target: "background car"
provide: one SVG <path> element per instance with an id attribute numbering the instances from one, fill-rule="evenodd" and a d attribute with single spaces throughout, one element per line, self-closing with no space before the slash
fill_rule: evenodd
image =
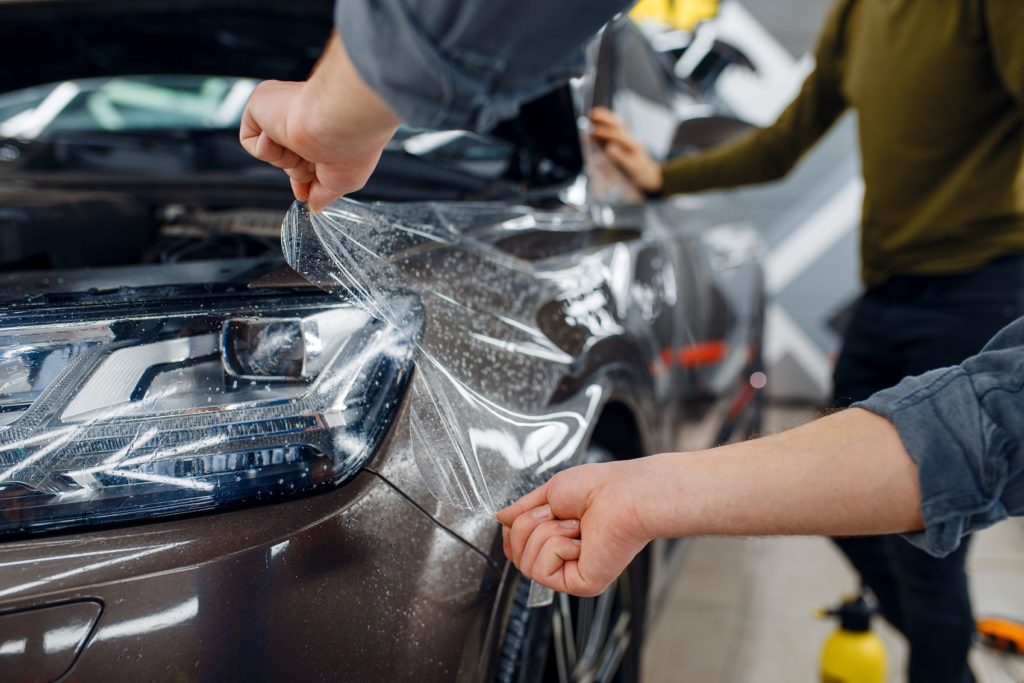
<path id="1" fill-rule="evenodd" d="M 416 403 L 417 334 L 370 315 L 352 298 L 317 290 L 283 263 L 278 233 L 292 196 L 284 175 L 248 157 L 237 145 L 237 120 L 257 78 L 302 79 L 328 37 L 331 2 L 92 2 L 0 1 L 0 41 L 10 68 L 0 74 L 0 516 L 0 666 L 5 679 L 344 680 L 636 680 L 643 634 L 680 546 L 652 544 L 605 595 L 584 601 L 558 596 L 551 609 L 527 609 L 528 584 L 504 561 L 498 527 L 486 512 L 441 501 L 416 451 L 431 448 L 407 431 Z M 587 76 L 538 99 L 487 135 L 455 131 L 400 130 L 359 200 L 386 202 L 359 209 L 395 226 L 412 215 L 439 224 L 549 283 L 527 313 L 545 343 L 573 359 L 551 389 L 497 379 L 548 367 L 513 344 L 480 358 L 468 347 L 462 379 L 539 415 L 573 403 L 596 385 L 600 397 L 583 417 L 574 462 L 632 457 L 675 448 L 680 434 L 702 446 L 757 427 L 763 299 L 759 241 L 748 229 L 714 223 L 678 202 L 643 200 L 590 141 L 580 118 L 594 101 L 613 105 L 666 154 L 679 126 L 679 98 L 708 98 L 677 79 L 629 23 L 620 23 L 594 42 Z M 409 307 L 406 322 L 437 314 L 413 294 L 389 305 Z M 423 265 L 452 257 L 443 245 L 403 254 Z M 434 270 L 454 290 L 476 286 L 471 269 L 458 276 Z"/>

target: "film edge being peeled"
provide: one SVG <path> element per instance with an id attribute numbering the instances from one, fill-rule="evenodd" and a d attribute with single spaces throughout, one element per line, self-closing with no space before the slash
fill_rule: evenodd
<path id="1" fill-rule="evenodd" d="M 409 387 L 409 408 L 398 431 L 432 494 L 445 504 L 492 514 L 562 469 L 577 462 L 602 399 L 602 387 L 594 384 L 563 404 L 549 401 L 561 382 L 569 376 L 583 343 L 571 348 L 555 343 L 538 324 L 538 312 L 560 295 L 557 274 L 548 273 L 472 236 L 474 226 L 524 220 L 517 211 L 484 205 L 459 208 L 429 204 L 407 205 L 365 205 L 344 198 L 316 215 L 296 201 L 283 222 L 282 243 L 288 265 L 316 286 L 351 302 L 401 336 L 415 349 L 415 372 Z M 532 607 L 552 604 L 553 591 L 533 582 L 527 604 Z"/>

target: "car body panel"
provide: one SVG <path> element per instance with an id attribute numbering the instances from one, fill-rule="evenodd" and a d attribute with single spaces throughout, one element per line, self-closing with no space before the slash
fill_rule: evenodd
<path id="1" fill-rule="evenodd" d="M 55 680 L 69 672 L 92 632 L 102 611 L 101 603 L 91 600 L 81 600 L 0 615 L 0 632 L 4 640 L 0 643 L 0 664 L 8 680 Z"/>
<path id="2" fill-rule="evenodd" d="M 39 605 L 80 604 L 103 605 L 103 613 L 69 676 L 82 680 L 243 680 L 320 679 L 453 680 L 465 666 L 472 670 L 485 643 L 489 613 L 480 607 L 495 600 L 501 572 L 476 551 L 432 521 L 394 488 L 368 472 L 337 491 L 274 507 L 260 507 L 191 519 L 135 527 L 129 535 L 118 529 L 4 546 L 1 580 L 5 616 L 0 618 L 0 642 L 20 638 L 19 620 L 35 618 Z M 75 624 L 66 620 L 41 635 L 49 641 Z M 395 636 L 407 629 L 418 634 L 415 641 Z M 59 653 L 46 652 L 47 657 L 31 659 L 35 666 Z M 460 568 L 455 574 L 443 570 L 452 565 Z M 446 628 L 424 628 L 441 622 Z"/>

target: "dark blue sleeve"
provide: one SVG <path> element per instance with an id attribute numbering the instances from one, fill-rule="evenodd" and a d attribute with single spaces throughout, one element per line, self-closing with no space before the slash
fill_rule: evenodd
<path id="1" fill-rule="evenodd" d="M 934 555 L 943 556 L 955 550 L 963 536 L 1013 515 L 1024 515 L 1024 458 L 1020 452 L 1024 436 L 1024 317 L 1003 329 L 979 354 L 954 367 L 936 370 L 904 381 L 856 405 L 887 418 L 895 426 L 909 454 L 918 465 L 925 531 L 906 536 L 911 542 Z"/>
<path id="2" fill-rule="evenodd" d="M 582 47 L 613 15 L 632 4 L 628 0 L 340 0 L 336 4 L 336 24 L 350 57 L 364 80 L 409 124 L 436 129 L 486 129 L 516 113 L 520 104 L 562 83 L 583 66 Z"/>

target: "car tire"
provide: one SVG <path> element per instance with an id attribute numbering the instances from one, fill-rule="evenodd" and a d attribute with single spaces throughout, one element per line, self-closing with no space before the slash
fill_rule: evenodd
<path id="1" fill-rule="evenodd" d="M 517 573 L 514 577 L 515 586 L 500 652 L 495 680 L 499 683 L 543 683 L 596 682 L 634 683 L 639 682 L 646 607 L 649 560 L 646 549 L 638 555 L 613 585 L 602 595 L 592 598 L 579 598 L 557 593 L 553 605 L 543 608 L 527 608 L 531 582 Z M 586 462 L 599 462 L 612 460 L 608 452 L 593 446 L 588 449 Z"/>

